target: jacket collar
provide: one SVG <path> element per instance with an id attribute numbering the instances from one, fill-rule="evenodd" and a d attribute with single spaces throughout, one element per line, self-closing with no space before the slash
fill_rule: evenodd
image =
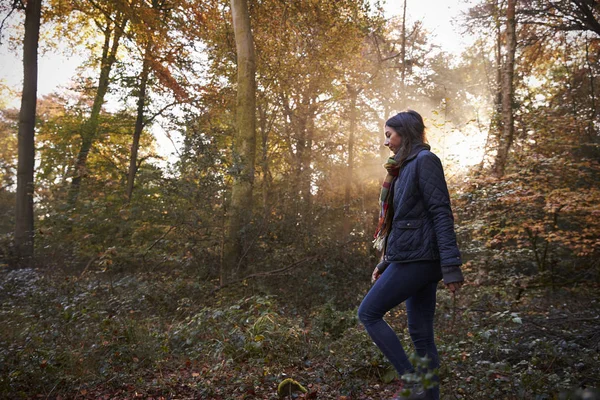
<path id="1" fill-rule="evenodd" d="M 418 143 L 413 146 L 407 158 L 404 160 L 403 165 L 412 160 L 422 151 L 425 150 L 430 150 L 431 148 L 432 147 L 428 144 L 424 143 Z"/>

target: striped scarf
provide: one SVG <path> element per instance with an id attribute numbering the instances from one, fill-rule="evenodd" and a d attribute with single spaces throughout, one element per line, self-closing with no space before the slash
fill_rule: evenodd
<path id="1" fill-rule="evenodd" d="M 383 250 L 385 242 L 385 240 L 390 229 L 393 211 L 392 213 L 390 209 L 393 202 L 393 194 L 390 189 L 394 180 L 398 176 L 400 167 L 394 157 L 390 157 L 384 165 L 384 167 L 387 171 L 387 174 L 383 182 L 380 197 L 380 211 L 378 227 L 375 234 L 374 247 L 379 250 Z"/>

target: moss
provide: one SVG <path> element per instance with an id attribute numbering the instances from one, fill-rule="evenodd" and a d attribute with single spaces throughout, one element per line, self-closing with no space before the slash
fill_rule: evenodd
<path id="1" fill-rule="evenodd" d="M 307 390 L 298 382 L 290 378 L 287 378 L 281 382 L 278 386 L 277 392 L 280 397 L 284 397 L 290 395 L 295 392 L 307 393 Z"/>

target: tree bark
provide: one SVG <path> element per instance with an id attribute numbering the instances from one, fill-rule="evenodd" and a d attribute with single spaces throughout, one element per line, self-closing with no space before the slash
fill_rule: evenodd
<path id="1" fill-rule="evenodd" d="M 302 207 L 302 216 L 305 228 L 310 231 L 314 225 L 309 223 L 312 210 L 312 195 L 311 191 L 312 187 L 312 169 L 311 165 L 313 157 L 312 149 L 315 127 L 315 115 L 312 105 L 309 105 L 306 117 L 304 144 L 304 149 L 301 160 L 302 170 L 301 180 L 302 180 L 300 187 L 301 189 L 303 202 Z"/>
<path id="2" fill-rule="evenodd" d="M 127 202 L 131 202 L 132 195 L 134 187 L 135 178 L 137 171 L 137 159 L 140 139 L 144 126 L 144 113 L 146 98 L 146 90 L 150 67 L 151 44 L 148 44 L 145 51 L 142 69 L 140 76 L 140 83 L 137 107 L 137 114 L 132 143 L 127 185 Z"/>
<path id="3" fill-rule="evenodd" d="M 390 116 L 391 111 L 391 107 L 388 101 L 386 99 L 383 106 L 384 107 L 383 116 L 380 121 L 378 133 L 379 139 L 379 152 L 381 164 L 382 166 L 386 160 L 390 157 L 390 149 L 386 146 L 384 144 L 385 141 L 384 138 L 385 123 Z M 383 166 L 380 172 L 384 171 Z"/>
<path id="4" fill-rule="evenodd" d="M 590 59 L 589 49 L 590 45 L 589 39 L 586 33 L 585 38 L 585 45 L 586 64 L 588 72 L 589 83 L 590 97 L 590 111 L 588 121 L 588 127 L 587 132 L 589 142 L 594 142 L 595 132 L 595 124 L 597 112 L 597 106 L 595 88 L 595 83 L 594 68 Z"/>
<path id="5" fill-rule="evenodd" d="M 304 100 L 292 113 L 296 140 L 295 164 L 296 170 L 293 185 L 297 194 L 296 209 L 295 213 L 296 217 L 295 223 L 306 228 L 305 222 L 308 221 L 308 213 L 310 210 L 310 181 L 311 177 L 310 164 L 311 155 L 310 150 L 312 145 L 309 132 L 309 107 Z"/>
<path id="6" fill-rule="evenodd" d="M 402 33 L 401 44 L 401 58 L 402 62 L 401 73 L 401 107 L 403 110 L 406 106 L 407 97 L 406 94 L 406 34 L 406 20 L 407 0 L 404 0 L 403 5 Z"/>
<path id="7" fill-rule="evenodd" d="M 352 220 L 349 218 L 351 195 L 351 189 L 353 177 L 354 154 L 354 147 L 356 124 L 356 105 L 358 93 L 357 89 L 349 85 L 348 86 L 348 90 L 350 98 L 349 119 L 348 157 L 347 166 L 347 172 L 345 182 L 345 189 L 344 206 L 345 216 L 343 224 L 343 232 L 345 236 L 349 235 L 352 228 L 351 224 Z"/>
<path id="8" fill-rule="evenodd" d="M 235 130 L 233 149 L 233 179 L 231 201 L 226 219 L 224 244 L 221 271 L 221 285 L 240 277 L 238 273 L 243 257 L 243 247 L 252 216 L 252 198 L 254 177 L 256 122 L 255 110 L 256 104 L 256 86 L 255 79 L 256 63 L 253 36 L 252 35 L 248 5 L 246 0 L 231 0 L 231 8 L 236 48 L 238 69 Z"/>
<path id="9" fill-rule="evenodd" d="M 501 116 L 502 112 L 503 84 L 503 78 L 502 41 L 502 34 L 500 12 L 500 6 L 497 0 L 495 6 L 496 41 L 495 55 L 496 67 L 496 76 L 495 89 L 496 91 L 494 101 L 494 114 L 493 120 L 495 131 L 499 134 L 502 124 Z"/>
<path id="10" fill-rule="evenodd" d="M 261 150 L 262 187 L 262 192 L 263 220 L 267 220 L 269 217 L 269 203 L 271 182 L 271 178 L 269 169 L 268 144 L 269 128 L 267 118 L 269 117 L 265 106 L 258 106 L 258 113 L 260 116 L 260 120 L 259 124 L 260 128 Z"/>
<path id="11" fill-rule="evenodd" d="M 74 174 L 69 192 L 68 201 L 71 208 L 75 206 L 80 190 L 81 182 L 86 172 L 87 157 L 97 135 L 100 114 L 108 88 L 110 82 L 109 78 L 112 67 L 115 62 L 120 40 L 128 20 L 124 19 L 121 22 L 115 25 L 114 29 L 110 29 L 110 22 L 107 22 L 107 27 L 105 31 L 105 38 L 101 63 L 101 68 L 98 86 L 95 96 L 90 116 L 83 126 L 81 131 L 82 141 L 75 165 Z M 112 46 L 110 42 L 112 36 Z"/>
<path id="12" fill-rule="evenodd" d="M 508 0 L 507 8 L 506 37 L 506 59 L 503 72 L 502 115 L 502 130 L 499 138 L 498 149 L 493 169 L 494 176 L 501 177 L 504 175 L 509 152 L 513 141 L 514 133 L 513 92 L 514 94 L 514 69 L 516 46 L 516 27 L 515 10 L 516 0 Z"/>
<path id="13" fill-rule="evenodd" d="M 490 151 L 494 150 L 498 151 L 501 136 L 502 124 L 503 72 L 503 63 L 502 54 L 503 40 L 501 18 L 501 7 L 498 0 L 494 0 L 491 4 L 493 7 L 492 15 L 494 22 L 495 43 L 494 52 L 494 60 L 495 78 L 493 84 L 493 105 L 492 114 L 489 123 L 488 131 L 484 148 L 484 153 L 477 169 L 477 173 L 481 173 L 489 160 L 491 159 L 492 167 L 495 160 L 490 155 Z M 487 60 L 482 51 L 482 57 Z"/>
<path id="14" fill-rule="evenodd" d="M 34 222 L 33 203 L 34 181 L 35 143 L 35 129 L 38 69 L 38 48 L 42 0 L 27 0 L 25 8 L 25 30 L 23 50 L 24 81 L 19 118 L 18 139 L 18 154 L 16 208 L 15 245 L 20 265 L 24 267 L 31 266 L 34 253 Z"/>

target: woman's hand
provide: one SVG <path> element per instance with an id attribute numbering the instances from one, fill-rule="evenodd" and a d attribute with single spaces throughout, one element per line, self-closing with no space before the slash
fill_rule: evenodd
<path id="1" fill-rule="evenodd" d="M 375 281 L 381 276 L 381 272 L 380 271 L 376 266 L 372 274 L 372 278 L 371 283 L 377 282 Z"/>
<path id="2" fill-rule="evenodd" d="M 461 287 L 463 283 L 464 282 L 452 282 L 445 285 L 450 292 L 454 293 L 458 292 Z"/>

